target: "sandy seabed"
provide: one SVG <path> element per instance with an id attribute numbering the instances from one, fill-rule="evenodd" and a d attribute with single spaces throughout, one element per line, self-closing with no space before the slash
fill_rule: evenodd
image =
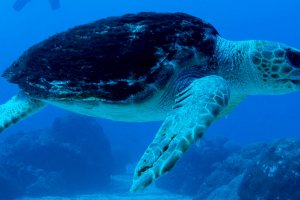
<path id="1" fill-rule="evenodd" d="M 110 187 L 110 191 L 103 193 L 86 195 L 82 195 L 70 197 L 49 196 L 33 198 L 31 197 L 24 197 L 17 200 L 192 200 L 192 198 L 188 196 L 184 196 L 170 193 L 164 190 L 158 188 L 153 185 L 148 188 L 143 192 L 135 193 L 130 193 L 129 190 L 131 184 L 131 180 L 132 176 L 124 175 L 117 176 L 112 176 L 112 183 Z"/>

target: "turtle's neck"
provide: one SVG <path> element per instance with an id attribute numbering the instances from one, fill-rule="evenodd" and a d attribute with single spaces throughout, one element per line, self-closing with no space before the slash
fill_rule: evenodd
<path id="1" fill-rule="evenodd" d="M 232 41 L 219 37 L 217 39 L 217 43 L 215 51 L 215 56 L 216 62 L 218 66 L 218 74 L 224 78 L 230 83 L 231 87 L 236 89 L 239 92 L 247 94 L 252 92 L 250 90 L 255 87 L 256 77 L 252 62 L 250 60 L 250 51 L 255 41 Z"/>
<path id="2" fill-rule="evenodd" d="M 248 55 L 250 44 L 252 42 L 246 41 L 233 41 L 227 40 L 221 37 L 217 37 L 217 43 L 215 53 L 218 65 L 226 67 L 228 69 L 234 69 L 238 68 L 246 61 L 249 56 Z"/>

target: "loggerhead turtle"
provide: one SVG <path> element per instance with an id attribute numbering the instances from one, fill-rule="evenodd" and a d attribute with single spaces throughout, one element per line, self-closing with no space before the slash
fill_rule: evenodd
<path id="1" fill-rule="evenodd" d="M 164 120 L 163 124 L 136 167 L 133 184 L 131 190 L 136 191 L 143 189 L 160 176 L 171 169 L 181 156 L 197 139 L 201 138 L 206 129 L 215 121 L 232 110 L 239 102 L 249 95 L 264 94 L 281 94 L 295 91 L 300 89 L 300 51 L 282 44 L 264 41 L 230 41 L 221 37 L 213 26 L 195 17 L 182 13 L 149 13 L 130 14 L 119 17 L 106 18 L 86 25 L 79 26 L 62 33 L 57 34 L 27 50 L 24 54 L 5 71 L 3 75 L 8 81 L 19 85 L 21 92 L 0 107 L 0 132 L 20 120 L 25 118 L 49 104 L 86 115 L 124 121 L 143 121 Z"/>

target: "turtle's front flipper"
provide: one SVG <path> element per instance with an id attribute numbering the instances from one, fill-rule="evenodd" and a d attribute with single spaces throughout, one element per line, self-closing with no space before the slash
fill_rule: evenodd
<path id="1" fill-rule="evenodd" d="M 17 94 L 19 95 L 14 96 L 8 101 L 0 106 L 0 133 L 7 128 L 11 126 L 17 122 L 27 117 L 45 106 L 46 104 L 38 100 L 34 99 L 32 99 L 25 94 L 21 93 Z"/>
<path id="2" fill-rule="evenodd" d="M 208 76 L 203 78 L 194 80 L 189 86 L 178 94 L 173 109 L 166 118 L 158 132 L 139 162 L 136 168 L 132 188 L 131 186 L 131 191 L 137 191 L 142 190 L 163 174 L 170 170 L 181 156 L 196 140 L 202 136 L 206 128 L 215 120 L 218 115 L 227 105 L 230 94 L 228 83 L 222 78 L 217 76 Z"/>

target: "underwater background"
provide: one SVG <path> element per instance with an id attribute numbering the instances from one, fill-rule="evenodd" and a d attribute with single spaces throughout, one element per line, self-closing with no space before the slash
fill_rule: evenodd
<path id="1" fill-rule="evenodd" d="M 109 120 L 84 117 L 50 106 L 7 130 L 0 136 L 0 199 L 40 199 L 48 195 L 55 199 L 216 199 L 285 199 L 300 200 L 300 174 L 300 115 L 300 91 L 289 95 L 271 96 L 253 96 L 246 99 L 230 114 L 212 125 L 205 135 L 203 140 L 195 145 L 179 162 L 172 171 L 143 193 L 129 194 L 129 190 L 135 165 L 160 126 L 161 122 L 137 123 L 114 122 Z M 145 11 L 166 12 L 184 12 L 198 17 L 212 24 L 225 39 L 242 40 L 254 39 L 278 41 L 300 49 L 300 1 L 296 0 L 281 1 L 277 0 L 254 0 L 250 1 L 228 0 L 151 0 L 146 1 L 136 0 L 60 0 L 60 8 L 52 10 L 48 0 L 31 0 L 21 11 L 16 11 L 13 7 L 15 0 L 1 0 L 0 5 L 0 74 L 28 48 L 56 33 L 64 31 L 74 26 L 94 21 L 105 17 Z M 9 83 L 0 77 L 0 102 L 2 104 L 18 92 L 17 86 Z"/>

